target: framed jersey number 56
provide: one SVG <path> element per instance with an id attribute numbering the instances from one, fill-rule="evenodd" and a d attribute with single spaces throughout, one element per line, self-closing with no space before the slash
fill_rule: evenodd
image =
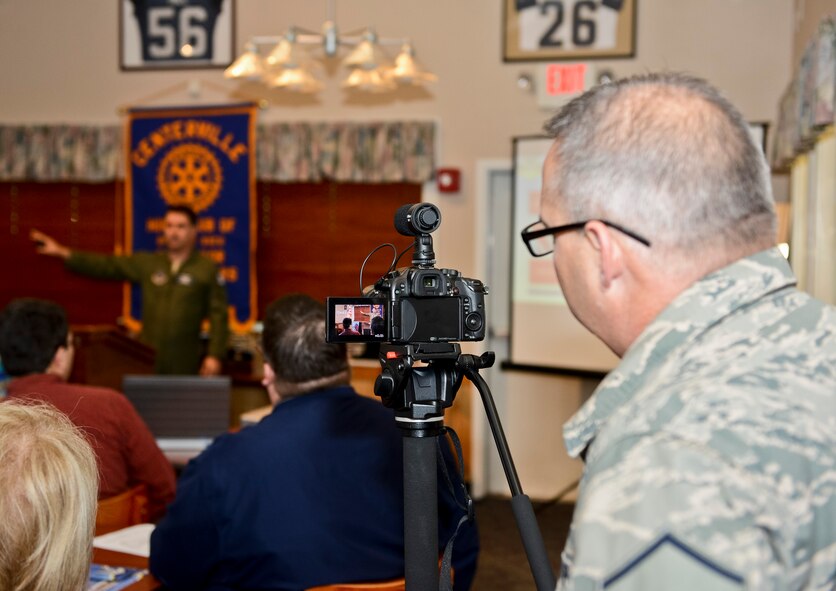
<path id="1" fill-rule="evenodd" d="M 573 60 L 603 58 L 626 58 L 635 56 L 636 18 L 636 0 L 504 0 L 504 61 L 563 60 Z"/>
<path id="2" fill-rule="evenodd" d="M 232 61 L 234 46 L 234 0 L 119 0 L 120 65 L 123 70 L 135 70 L 227 67 Z"/>

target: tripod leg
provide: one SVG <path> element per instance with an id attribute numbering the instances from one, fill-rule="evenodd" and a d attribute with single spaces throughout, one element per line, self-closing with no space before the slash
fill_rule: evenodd
<path id="1" fill-rule="evenodd" d="M 536 589 L 554 590 L 556 584 L 555 577 L 542 538 L 531 503 L 527 495 L 521 494 L 512 497 L 511 502 L 516 521 L 530 566 L 532 574 L 535 579 Z"/>
<path id="2" fill-rule="evenodd" d="M 532 573 L 538 591 L 553 591 L 557 582 L 529 499 L 523 492 L 508 446 L 490 389 L 485 381 L 474 366 L 469 366 L 464 369 L 468 377 L 477 387 L 481 395 L 486 414 L 512 494 L 512 507 Z"/>
<path id="3" fill-rule="evenodd" d="M 438 518 L 437 495 L 437 469 L 436 456 L 437 436 L 415 437 L 404 434 L 403 443 L 403 453 L 404 465 L 405 565 L 406 587 L 407 591 L 437 591 L 439 587 L 438 562 Z"/>

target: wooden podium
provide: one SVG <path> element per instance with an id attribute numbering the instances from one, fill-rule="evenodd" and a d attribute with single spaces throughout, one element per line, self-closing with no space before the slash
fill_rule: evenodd
<path id="1" fill-rule="evenodd" d="M 140 342 L 117 327 L 109 325 L 85 325 L 71 327 L 75 338 L 75 355 L 73 368 L 69 382 L 107 387 L 121 391 L 123 376 L 127 374 L 152 374 L 154 369 L 155 355 L 154 349 Z"/>

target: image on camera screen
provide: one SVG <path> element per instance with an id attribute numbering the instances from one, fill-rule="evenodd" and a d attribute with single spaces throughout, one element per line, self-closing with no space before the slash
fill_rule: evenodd
<path id="1" fill-rule="evenodd" d="M 375 298 L 337 298 L 331 297 L 327 299 L 328 313 L 327 342 L 370 342 L 378 341 L 382 342 L 387 340 L 386 308 L 386 300 Z"/>

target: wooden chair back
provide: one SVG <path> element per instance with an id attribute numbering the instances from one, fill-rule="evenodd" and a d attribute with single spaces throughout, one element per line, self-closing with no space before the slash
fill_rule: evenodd
<path id="1" fill-rule="evenodd" d="M 96 520 L 96 536 L 133 525 L 147 522 L 148 518 L 147 504 L 148 498 L 146 486 L 142 484 L 134 487 L 118 495 L 100 500 L 98 506 Z"/>
<path id="2" fill-rule="evenodd" d="M 406 585 L 405 578 L 373 582 L 348 583 L 327 585 L 309 588 L 305 591 L 405 591 Z"/>
<path id="3" fill-rule="evenodd" d="M 372 582 L 341 583 L 312 587 L 304 591 L 405 591 L 406 587 L 406 583 L 405 578 L 401 578 Z M 455 579 L 455 570 L 451 567 L 450 571 L 451 581 Z M 439 559 L 439 567 L 441 570 L 441 559 Z"/>

